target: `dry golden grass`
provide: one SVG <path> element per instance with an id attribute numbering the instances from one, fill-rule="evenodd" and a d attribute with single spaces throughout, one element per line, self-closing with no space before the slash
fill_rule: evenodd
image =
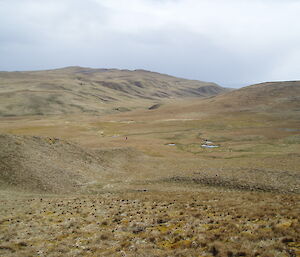
<path id="1" fill-rule="evenodd" d="M 259 108 L 250 112 L 228 109 L 224 110 L 218 105 L 208 105 L 209 99 L 201 101 L 178 101 L 154 110 L 140 110 L 105 116 L 72 115 L 13 117 L 0 119 L 0 133 L 63 138 L 76 143 L 101 158 L 101 163 L 106 171 L 91 184 L 87 185 L 83 191 L 62 195 L 36 194 L 29 190 L 22 193 L 15 188 L 1 187 L 0 222 L 0 255 L 9 256 L 231 256 L 300 256 L 299 223 L 299 211 L 300 123 L 298 111 L 291 108 L 269 112 Z M 200 147 L 208 139 L 218 146 L 218 148 L 207 149 Z"/>
<path id="2" fill-rule="evenodd" d="M 35 196 L 12 199 L 5 199 L 1 201 L 0 240 L 0 254 L 7 256 L 179 256 L 298 256 L 300 252 L 299 206 L 296 205 L 299 200 L 299 196 L 293 195 L 274 195 L 262 193 L 230 192 L 225 193 L 204 191 L 200 193 L 169 192 L 162 194 L 158 192 L 139 192 L 133 193 L 89 195 L 79 195 L 75 197 L 53 197 Z"/>

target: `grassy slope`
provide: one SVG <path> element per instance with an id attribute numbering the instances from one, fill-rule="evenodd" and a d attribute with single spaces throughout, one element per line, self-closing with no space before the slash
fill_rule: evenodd
<path id="1" fill-rule="evenodd" d="M 25 136 L 0 135 L 0 143 L 1 147 L 0 152 L 0 183 L 2 187 L 32 192 L 61 193 L 81 191 L 82 187 L 98 178 L 105 173 L 105 169 L 99 157 L 91 152 L 83 148 L 62 140 L 47 137 L 45 138 Z"/>
<path id="2" fill-rule="evenodd" d="M 0 116 L 12 116 L 54 114 L 79 113 L 87 113 L 100 114 L 112 112 L 126 111 L 140 107 L 149 107 L 155 103 L 162 102 L 172 98 L 197 97 L 205 97 L 215 95 L 226 91 L 227 90 L 213 83 L 188 80 L 157 73 L 141 70 L 132 71 L 111 69 L 107 70 L 103 69 L 93 69 L 77 67 L 71 67 L 62 69 L 44 71 L 22 72 L 0 72 Z"/>

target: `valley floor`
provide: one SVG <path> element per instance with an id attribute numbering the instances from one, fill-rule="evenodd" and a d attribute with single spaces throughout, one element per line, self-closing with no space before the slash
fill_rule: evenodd
<path id="1" fill-rule="evenodd" d="M 72 152 L 87 153 L 88 158 L 81 160 L 81 154 L 74 155 L 82 165 L 93 170 L 94 178 L 72 193 L 50 194 L 54 192 L 35 192 L 35 180 L 31 178 L 32 174 L 18 174 L 21 182 L 25 175 L 30 184 L 21 185 L 28 191 L 14 190 L 1 176 L 0 207 L 0 256 L 229 256 L 300 257 L 300 226 L 299 222 L 300 182 L 300 122 L 298 113 L 217 112 L 213 113 L 197 111 L 184 109 L 187 103 L 176 103 L 178 112 L 174 111 L 175 106 L 161 108 L 152 111 L 144 110 L 108 116 L 45 116 L 0 118 L 0 134 L 28 135 L 35 136 L 36 143 L 34 147 L 42 147 L 45 156 L 65 147 L 65 139 L 77 143 L 81 150 L 69 145 L 68 157 L 72 164 L 72 171 L 76 172 L 77 165 L 72 160 Z M 29 161 L 22 157 L 22 165 L 34 165 L 35 171 L 40 167 L 40 172 L 48 172 L 42 160 L 33 156 Z M 51 160 L 57 160 L 57 167 L 65 169 L 67 164 L 61 149 Z M 21 137 L 12 142 L 14 149 L 24 149 Z M 20 162 L 14 162 L 14 153 L 4 152 L 3 156 L 9 155 L 12 166 Z M 101 171 L 91 160 L 95 155 L 101 163 Z M 200 147 L 208 141 L 220 147 L 210 148 Z M 38 182 L 48 185 L 41 175 Z M 48 175 L 52 182 L 59 178 Z M 58 137 L 64 140 L 51 140 Z M 45 137 L 48 141 L 36 136 Z"/>

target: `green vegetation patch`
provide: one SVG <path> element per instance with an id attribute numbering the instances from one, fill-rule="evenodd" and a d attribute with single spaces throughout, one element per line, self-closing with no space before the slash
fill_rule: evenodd
<path id="1" fill-rule="evenodd" d="M 283 142 L 287 144 L 300 144 L 300 136 L 299 134 L 297 135 L 292 135 L 285 138 L 284 138 Z"/>

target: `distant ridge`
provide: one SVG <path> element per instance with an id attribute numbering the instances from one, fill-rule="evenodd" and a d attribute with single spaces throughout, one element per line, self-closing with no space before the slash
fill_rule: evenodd
<path id="1" fill-rule="evenodd" d="M 148 106 L 171 99 L 194 97 L 211 97 L 226 92 L 227 89 L 219 86 L 215 83 L 184 79 L 145 70 L 133 70 L 135 71 L 112 69 L 95 69 L 73 66 L 59 69 L 37 71 L 15 72 L 0 72 L 0 116 L 44 115 L 54 114 L 80 113 L 84 112 L 98 114 L 110 112 L 124 107 L 128 109 Z"/>

